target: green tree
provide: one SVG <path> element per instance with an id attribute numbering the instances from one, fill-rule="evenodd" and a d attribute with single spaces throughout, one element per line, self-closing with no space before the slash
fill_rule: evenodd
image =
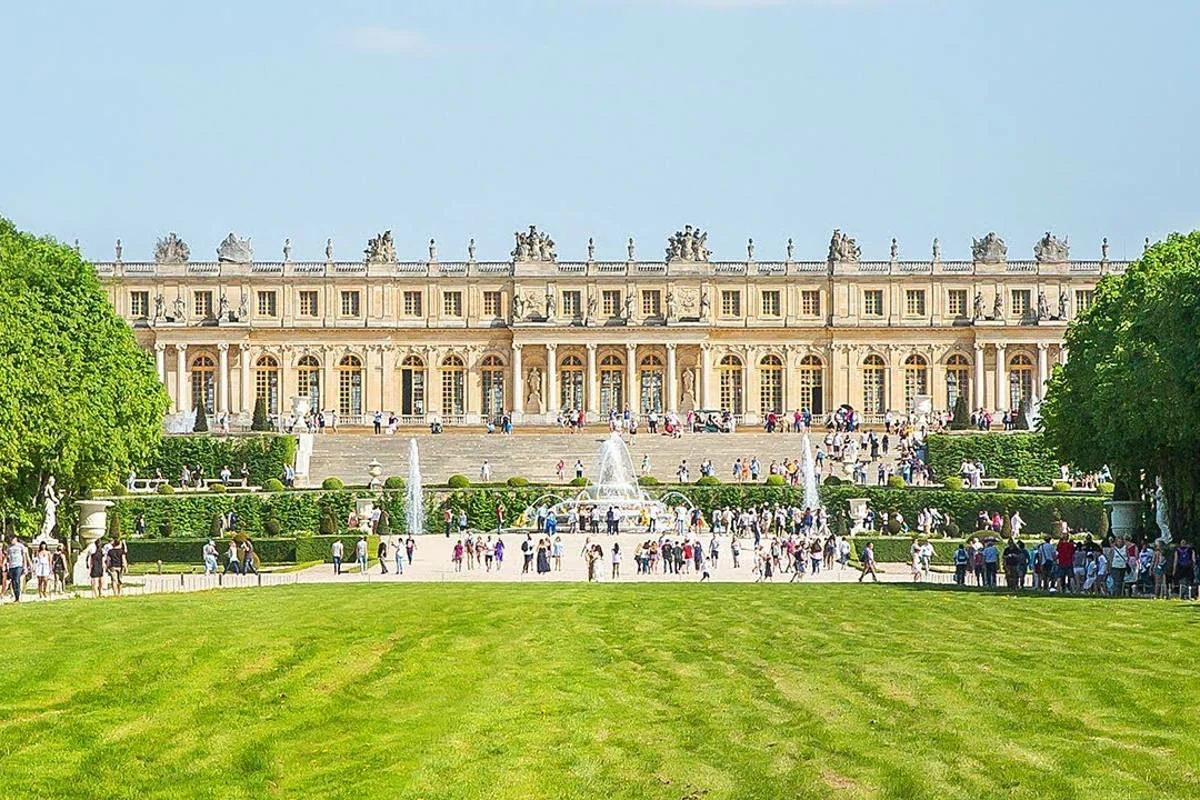
<path id="1" fill-rule="evenodd" d="M 956 400 L 953 411 L 953 416 L 949 427 L 952 430 L 965 430 L 971 428 L 970 412 L 965 394 L 960 392 Z"/>
<path id="2" fill-rule="evenodd" d="M 1200 260 L 1200 231 L 1186 235 L 1174 234 L 1148 250 L 1122 274 L 1105 277 L 1098 284 L 1093 304 L 1067 331 L 1066 342 L 1071 358 L 1053 374 L 1042 410 L 1042 422 L 1049 442 L 1066 461 L 1093 471 L 1107 464 L 1112 469 L 1118 499 L 1137 499 L 1146 488 L 1139 481 L 1160 478 L 1165 488 L 1172 529 L 1194 531 L 1200 514 L 1200 392 Z"/>
<path id="3" fill-rule="evenodd" d="M 35 527 L 38 517 L 37 498 L 49 475 L 55 475 L 57 489 L 69 500 L 90 490 L 114 485 L 130 465 L 144 462 L 161 437 L 162 418 L 169 404 L 150 355 L 138 346 L 131 328 L 115 314 L 93 269 L 73 248 L 17 230 L 10 222 L 0 217 L 0 392 L 0 513 L 26 533 Z"/>
<path id="4" fill-rule="evenodd" d="M 271 431 L 271 426 L 267 416 L 265 400 L 263 396 L 259 395 L 256 400 L 254 407 L 251 428 L 252 431 Z"/>

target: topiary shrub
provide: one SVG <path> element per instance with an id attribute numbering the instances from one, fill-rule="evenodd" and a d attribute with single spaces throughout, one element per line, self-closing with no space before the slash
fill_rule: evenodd
<path id="1" fill-rule="evenodd" d="M 107 521 L 107 535 L 111 538 L 118 537 L 121 533 L 120 515 L 117 509 L 113 508 L 108 512 Z"/>
<path id="2" fill-rule="evenodd" d="M 1002 491 L 1015 491 L 1018 487 L 1018 481 L 1014 478 L 1002 478 L 997 481 L 997 488 Z"/>
<path id="3" fill-rule="evenodd" d="M 462 489 L 470 487 L 470 480 L 464 475 L 460 474 L 456 474 L 449 477 L 447 481 L 447 486 L 452 489 Z"/>
<path id="4" fill-rule="evenodd" d="M 405 488 L 405 481 L 402 477 L 396 476 L 388 476 L 385 480 L 383 485 L 385 489 L 392 490 L 399 490 Z"/>
<path id="5" fill-rule="evenodd" d="M 165 484 L 160 484 L 156 490 L 156 493 L 162 495 L 170 495 L 175 493 L 175 488 L 169 484 L 163 483 Z"/>
<path id="6" fill-rule="evenodd" d="M 587 484 L 587 479 L 583 477 L 576 477 L 571 480 L 568 485 L 574 487 L 585 487 Z"/>
<path id="7" fill-rule="evenodd" d="M 270 431 L 271 427 L 267 415 L 265 401 L 264 397 L 260 395 L 256 399 L 253 411 L 251 431 L 262 432 Z"/>
<path id="8" fill-rule="evenodd" d="M 949 538 L 955 538 L 959 536 L 961 530 L 958 524 L 951 519 L 944 527 L 944 533 Z"/>
<path id="9" fill-rule="evenodd" d="M 949 490 L 956 491 L 962 490 L 964 486 L 963 480 L 960 477 L 952 476 L 945 479 L 943 482 L 944 487 Z"/>
<path id="10" fill-rule="evenodd" d="M 902 476 L 896 475 L 890 475 L 887 480 L 887 486 L 890 488 L 905 488 L 907 485 Z"/>
<path id="11" fill-rule="evenodd" d="M 714 476 L 701 476 L 696 482 L 696 486 L 716 486 L 720 485 L 720 481 Z"/>
<path id="12" fill-rule="evenodd" d="M 376 525 L 375 533 L 379 536 L 388 536 L 392 533 L 390 525 L 390 516 L 386 509 L 382 509 Z"/>
<path id="13" fill-rule="evenodd" d="M 158 528 L 158 535 L 164 538 L 169 538 L 173 533 L 173 525 L 170 514 L 164 515 Z"/>
<path id="14" fill-rule="evenodd" d="M 528 479 L 521 476 L 511 476 L 506 481 L 506 485 L 513 488 L 518 488 L 525 487 L 529 485 Z"/>
<path id="15" fill-rule="evenodd" d="M 1071 487 L 1067 481 L 1058 480 L 1053 482 L 1052 487 L 1054 491 L 1059 492 L 1065 492 L 1070 491 Z"/>
<path id="16" fill-rule="evenodd" d="M 277 537 L 281 535 L 282 531 L 282 526 L 278 519 L 273 516 L 264 523 L 264 530 L 267 536 L 272 537 Z"/>
<path id="17" fill-rule="evenodd" d="M 1102 482 L 1097 487 L 1097 493 L 1106 496 L 1112 496 L 1115 487 L 1113 482 Z"/>
<path id="18" fill-rule="evenodd" d="M 262 488 L 266 492 L 280 492 L 285 491 L 285 487 L 281 480 L 275 478 L 271 478 L 264 482 Z"/>
<path id="19" fill-rule="evenodd" d="M 339 491 L 345 488 L 343 481 L 339 478 L 331 476 L 323 480 L 321 487 L 323 490 L 332 491 Z"/>
<path id="20" fill-rule="evenodd" d="M 129 492 L 126 486 L 123 484 L 118 483 L 112 487 L 108 494 L 111 496 L 120 497 L 127 496 Z"/>
<path id="21" fill-rule="evenodd" d="M 843 480 L 837 476 L 831 474 L 824 479 L 823 483 L 827 486 L 838 486 L 842 484 Z"/>
<path id="22" fill-rule="evenodd" d="M 965 430 L 971 428 L 970 414 L 965 394 L 960 393 L 956 400 L 953 412 L 953 417 L 949 426 L 951 430 Z"/>
<path id="23" fill-rule="evenodd" d="M 210 538 L 216 539 L 221 537 L 224 531 L 224 519 L 222 515 L 213 515 L 210 521 L 209 530 L 209 534 Z"/>
<path id="24" fill-rule="evenodd" d="M 224 483 L 220 483 L 209 484 L 208 489 L 211 493 L 218 494 L 224 494 L 228 492 L 228 488 Z"/>
<path id="25" fill-rule="evenodd" d="M 889 519 L 886 526 L 887 532 L 891 535 L 898 535 L 902 530 L 902 525 L 893 515 Z"/>
<path id="26" fill-rule="evenodd" d="M 661 482 L 656 477 L 649 475 L 645 475 L 638 478 L 638 485 L 645 487 L 652 487 L 661 485 Z"/>
<path id="27" fill-rule="evenodd" d="M 202 401 L 196 409 L 196 413 L 193 431 L 197 433 L 208 432 L 209 428 L 207 418 L 207 409 L 206 404 Z"/>
<path id="28" fill-rule="evenodd" d="M 322 505 L 319 514 L 319 518 L 318 529 L 321 536 L 333 536 L 338 534 L 338 523 L 332 507 L 329 505 Z"/>
<path id="29" fill-rule="evenodd" d="M 767 476 L 765 483 L 768 486 L 785 486 L 786 484 L 785 478 L 781 475 L 775 474 Z"/>

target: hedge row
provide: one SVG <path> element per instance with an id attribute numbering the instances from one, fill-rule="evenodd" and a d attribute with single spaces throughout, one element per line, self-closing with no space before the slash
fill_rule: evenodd
<path id="1" fill-rule="evenodd" d="M 331 549 L 333 541 L 340 539 L 343 543 L 348 560 L 352 560 L 352 555 L 358 536 L 352 533 L 338 536 L 319 536 L 275 538 L 252 538 L 255 550 L 261 562 L 271 564 L 286 564 L 316 561 L 331 562 Z M 208 538 L 177 538 L 173 539 L 128 539 L 129 557 L 130 563 L 202 563 L 202 549 Z M 379 538 L 371 535 L 368 539 L 368 551 L 373 558 Z M 223 565 L 227 542 L 217 542 L 220 558 Z"/>
<path id="2" fill-rule="evenodd" d="M 136 468 L 140 477 L 154 476 L 156 468 L 161 469 L 164 477 L 173 483 L 177 482 L 184 465 L 193 471 L 199 465 L 206 477 L 217 478 L 225 465 L 237 476 L 243 463 L 248 466 L 251 484 L 260 485 L 268 479 L 281 477 L 285 464 L 294 463 L 297 442 L 292 436 L 277 434 L 258 434 L 245 436 L 180 435 L 163 437 L 157 451 L 147 463 Z"/>
<path id="3" fill-rule="evenodd" d="M 964 460 L 983 462 L 988 478 L 1014 478 L 1023 486 L 1049 486 L 1060 477 L 1059 462 L 1040 433 L 1006 433 L 981 432 L 975 433 L 936 434 L 928 436 L 926 460 L 938 481 L 958 474 Z"/>

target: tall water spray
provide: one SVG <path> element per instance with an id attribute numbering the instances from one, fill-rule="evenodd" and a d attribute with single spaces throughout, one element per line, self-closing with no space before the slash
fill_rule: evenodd
<path id="1" fill-rule="evenodd" d="M 406 503 L 406 513 L 407 531 L 411 534 L 422 534 L 425 516 L 419 459 L 418 446 L 415 438 L 410 439 Z"/>
<path id="2" fill-rule="evenodd" d="M 820 501 L 813 453 L 809 437 L 806 433 L 803 438 L 803 459 L 802 472 L 804 495 L 804 507 L 816 510 L 820 505 Z"/>
<path id="3" fill-rule="evenodd" d="M 603 442 L 598 455 L 594 479 L 588 493 L 594 499 L 609 501 L 642 501 L 643 495 L 638 486 L 631 457 L 625 444 L 618 433 L 614 432 Z"/>

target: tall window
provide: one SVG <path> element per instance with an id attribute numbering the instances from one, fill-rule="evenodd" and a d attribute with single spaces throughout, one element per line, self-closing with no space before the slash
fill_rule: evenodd
<path id="1" fill-rule="evenodd" d="M 906 412 L 913 412 L 917 396 L 928 395 L 928 365 L 923 356 L 913 354 L 906 359 L 904 367 L 905 371 L 904 400 Z"/>
<path id="2" fill-rule="evenodd" d="M 873 317 L 881 317 L 883 314 L 883 291 L 879 289 L 871 289 L 863 291 L 863 312 L 864 316 Z"/>
<path id="3" fill-rule="evenodd" d="M 642 290 L 642 315 L 645 317 L 661 317 L 661 291 L 657 290 Z"/>
<path id="4" fill-rule="evenodd" d="M 346 290 L 341 292 L 341 316 L 356 317 L 360 316 L 361 308 L 361 295 L 359 291 L 355 290 Z"/>
<path id="5" fill-rule="evenodd" d="M 1011 293 L 1013 315 L 1022 319 L 1028 316 L 1031 310 L 1031 291 L 1027 289 L 1014 289 Z"/>
<path id="6" fill-rule="evenodd" d="M 363 411 L 363 376 L 362 361 L 355 355 L 346 355 L 341 360 L 338 366 L 339 377 L 338 384 L 338 413 L 343 417 L 350 418 L 362 416 Z"/>
<path id="7" fill-rule="evenodd" d="M 761 292 L 761 316 L 770 317 L 777 317 L 781 316 L 781 294 L 779 290 L 765 290 Z"/>
<path id="8" fill-rule="evenodd" d="M 663 362 L 657 355 L 649 355 L 642 359 L 640 366 L 640 412 L 645 415 L 652 411 L 661 413 L 663 409 Z"/>
<path id="9" fill-rule="evenodd" d="M 462 291 L 442 291 L 443 304 L 442 315 L 448 317 L 461 317 L 463 314 Z"/>
<path id="10" fill-rule="evenodd" d="M 403 291 L 403 314 L 407 317 L 422 317 L 423 313 L 422 292 L 418 291 Z"/>
<path id="11" fill-rule="evenodd" d="M 922 289 L 910 289 L 905 291 L 905 315 L 912 317 L 926 316 L 926 292 Z"/>
<path id="12" fill-rule="evenodd" d="M 584 365 L 579 357 L 571 355 L 563 358 L 560 367 L 560 408 L 566 411 L 583 409 L 585 401 L 584 378 Z"/>
<path id="13" fill-rule="evenodd" d="M 457 355 L 450 355 L 444 359 L 441 366 L 442 386 L 442 412 L 448 415 L 461 415 L 465 413 L 465 369 L 463 361 Z"/>
<path id="14" fill-rule="evenodd" d="M 298 396 L 308 397 L 310 410 L 315 411 L 321 409 L 321 385 L 320 364 L 316 357 L 309 355 L 305 355 L 297 362 L 297 380 Z"/>
<path id="15" fill-rule="evenodd" d="M 744 414 L 743 397 L 743 365 L 740 359 L 734 355 L 725 355 L 718 364 L 719 382 L 719 399 L 722 410 L 726 410 L 736 415 Z"/>
<path id="16" fill-rule="evenodd" d="M 1018 410 L 1022 404 L 1032 399 L 1034 382 L 1034 367 L 1030 358 L 1022 353 L 1011 357 L 1008 378 L 1010 385 L 1010 410 Z"/>
<path id="17" fill-rule="evenodd" d="M 500 417 L 505 411 L 505 369 L 502 361 L 497 355 L 489 355 L 484 358 L 481 364 L 482 401 L 483 405 L 482 412 L 485 418 L 493 418 Z"/>
<path id="18" fill-rule="evenodd" d="M 799 380 L 800 396 L 799 400 L 801 409 L 808 409 L 812 414 L 817 415 L 823 414 L 823 366 L 821 360 L 815 356 L 810 355 L 805 357 L 800 361 Z"/>
<path id="19" fill-rule="evenodd" d="M 886 412 L 886 388 L 885 363 L 880 356 L 872 354 L 865 358 L 863 364 L 863 409 L 868 413 L 882 414 Z"/>
<path id="20" fill-rule="evenodd" d="M 967 315 L 967 290 L 963 289 L 952 289 L 948 291 L 947 300 L 947 315 L 954 318 L 965 318 Z"/>
<path id="21" fill-rule="evenodd" d="M 499 290 L 483 291 L 483 309 L 485 317 L 499 318 L 503 316 L 502 294 Z"/>
<path id="22" fill-rule="evenodd" d="M 721 290 L 721 312 L 722 316 L 731 317 L 741 317 L 741 292 L 737 290 Z"/>
<path id="23" fill-rule="evenodd" d="M 611 411 L 623 411 L 625 406 L 624 379 L 624 364 L 621 358 L 615 355 L 608 355 L 601 358 L 600 369 L 600 376 L 601 404 L 600 413 L 606 417 Z"/>
<path id="24" fill-rule="evenodd" d="M 130 316 L 135 319 L 146 319 L 149 315 L 149 291 L 132 291 L 130 294 Z"/>
<path id="25" fill-rule="evenodd" d="M 1075 314 L 1078 315 L 1090 308 L 1094 300 L 1094 290 L 1090 289 L 1079 289 L 1075 291 Z"/>
<path id="26" fill-rule="evenodd" d="M 319 312 L 319 292 L 315 290 L 301 290 L 299 293 L 299 316 L 309 318 L 314 318 L 318 316 Z"/>
<path id="27" fill-rule="evenodd" d="M 213 299 L 211 291 L 198 291 L 194 293 L 194 316 L 203 319 L 211 319 L 213 316 Z"/>
<path id="28" fill-rule="evenodd" d="M 577 290 L 571 290 L 562 292 L 562 310 L 563 316 L 573 319 L 581 318 L 582 314 L 581 292 Z"/>
<path id="29" fill-rule="evenodd" d="M 602 305 L 602 314 L 606 317 L 615 317 L 620 315 L 622 311 L 621 298 L 621 292 L 618 290 L 604 290 L 601 295 Z"/>
<path id="30" fill-rule="evenodd" d="M 277 292 L 269 290 L 267 291 L 258 291 L 256 297 L 257 312 L 259 316 L 266 317 L 276 317 L 278 309 L 277 306 Z"/>
<path id="31" fill-rule="evenodd" d="M 820 290 L 802 290 L 800 298 L 801 302 L 801 315 L 808 317 L 819 317 L 821 313 Z"/>
<path id="32" fill-rule="evenodd" d="M 279 377 L 280 373 L 278 361 L 273 356 L 265 355 L 260 357 L 256 363 L 254 372 L 255 386 L 255 400 L 262 399 L 268 415 L 275 415 L 279 413 Z"/>
<path id="33" fill-rule="evenodd" d="M 426 380 L 426 369 L 424 361 L 416 355 L 408 355 L 403 360 L 401 366 L 401 414 L 407 416 L 418 416 L 425 414 Z"/>
<path id="34" fill-rule="evenodd" d="M 946 395 L 947 409 L 953 410 L 960 396 L 966 398 L 969 404 L 970 363 L 965 356 L 954 354 L 947 360 L 946 379 Z"/>
<path id="35" fill-rule="evenodd" d="M 759 368 L 760 390 L 760 413 L 765 414 L 772 412 L 780 415 L 783 411 L 783 396 L 784 374 L 783 363 L 780 358 L 774 355 L 767 355 L 760 362 Z"/>
<path id="36" fill-rule="evenodd" d="M 215 413 L 214 381 L 215 365 L 212 359 L 207 355 L 202 354 L 194 359 L 191 369 L 192 407 L 198 411 L 202 408 L 209 414 Z"/>

